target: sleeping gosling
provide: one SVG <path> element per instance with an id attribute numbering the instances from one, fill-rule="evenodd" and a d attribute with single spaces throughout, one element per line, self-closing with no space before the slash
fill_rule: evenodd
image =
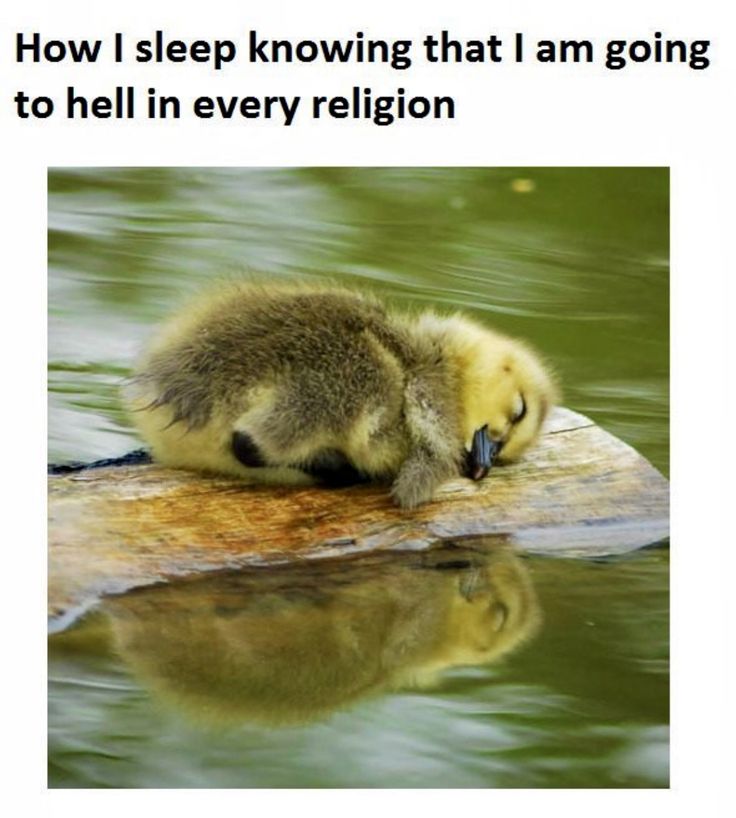
<path id="1" fill-rule="evenodd" d="M 168 466 L 236 476 L 253 483 L 346 485 L 366 481 L 392 481 L 391 495 L 400 507 L 410 509 L 430 500 L 441 483 L 461 474 L 479 481 L 496 461 L 513 461 L 534 443 L 557 394 L 553 378 L 534 352 L 522 343 L 477 324 L 461 314 L 440 315 L 428 310 L 414 315 L 390 310 L 376 297 L 334 287 L 240 282 L 226 284 L 200 297 L 162 327 L 142 357 L 132 377 L 128 397 L 134 421 L 158 462 Z"/>

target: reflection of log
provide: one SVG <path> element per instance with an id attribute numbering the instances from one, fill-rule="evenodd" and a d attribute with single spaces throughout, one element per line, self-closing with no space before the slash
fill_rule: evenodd
<path id="1" fill-rule="evenodd" d="M 49 478 L 49 609 L 57 627 L 104 595 L 167 579 L 205 571 L 309 558 L 346 555 L 379 549 L 414 549 L 465 536 L 500 535 L 527 551 L 579 556 L 619 553 L 659 541 L 668 535 L 668 482 L 634 450 L 577 413 L 558 408 L 547 423 L 541 442 L 520 463 L 494 469 L 486 480 L 476 483 L 460 478 L 444 486 L 435 501 L 410 513 L 392 506 L 386 486 L 335 489 L 251 487 L 233 480 L 164 469 L 154 465 L 100 468 Z"/>

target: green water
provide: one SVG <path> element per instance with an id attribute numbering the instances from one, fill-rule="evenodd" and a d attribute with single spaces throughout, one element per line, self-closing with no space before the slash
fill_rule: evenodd
<path id="1" fill-rule="evenodd" d="M 128 169 L 52 170 L 49 175 L 49 460 L 91 459 L 124 453 L 137 446 L 119 402 L 118 386 L 150 328 L 180 300 L 209 279 L 250 270 L 282 277 L 320 275 L 372 285 L 393 301 L 461 307 L 500 329 L 530 339 L 554 365 L 564 385 L 565 401 L 641 451 L 665 474 L 668 469 L 668 173 L 660 169 Z M 542 623 L 501 659 L 473 664 L 451 663 L 426 679 L 424 657 L 367 681 L 369 649 L 340 677 L 358 692 L 333 702 L 328 682 L 325 700 L 308 704 L 297 723 L 272 718 L 263 698 L 241 713 L 231 685 L 210 702 L 218 683 L 200 684 L 204 697 L 182 707 L 182 693 L 143 661 L 149 640 L 160 638 L 174 650 L 185 622 L 202 622 L 191 610 L 214 612 L 219 636 L 241 620 L 246 631 L 268 613 L 269 628 L 288 615 L 315 622 L 313 633 L 285 646 L 296 668 L 313 667 L 298 654 L 345 618 L 374 623 L 388 606 L 380 577 L 407 578 L 396 599 L 427 591 L 438 576 L 461 580 L 464 566 L 436 573 L 396 555 L 394 565 L 355 564 L 330 575 L 335 594 L 323 596 L 326 576 L 273 578 L 270 574 L 247 580 L 247 611 L 212 602 L 233 591 L 194 588 L 165 601 L 143 595 L 106 608 L 76 632 L 52 639 L 49 662 L 49 785 L 56 787 L 587 787 L 668 785 L 668 551 L 660 547 L 623 558 L 594 562 L 533 558 L 519 562 L 537 601 Z M 197 640 L 194 630 L 192 647 L 164 660 L 195 662 L 179 680 L 190 693 L 212 640 Z M 444 603 L 438 592 L 418 607 L 441 614 Z M 285 658 L 265 655 L 258 660 L 265 674 Z M 132 611 L 143 635 L 128 644 Z M 341 613 L 335 620 L 314 619 L 329 606 Z M 253 667 L 240 668 L 251 685 Z"/>

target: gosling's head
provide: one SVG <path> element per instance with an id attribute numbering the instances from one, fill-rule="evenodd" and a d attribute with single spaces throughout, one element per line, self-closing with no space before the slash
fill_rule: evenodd
<path id="1" fill-rule="evenodd" d="M 454 316 L 447 319 L 446 351 L 457 367 L 459 381 L 460 415 L 462 442 L 467 454 L 467 476 L 477 480 L 485 476 L 495 462 L 509 462 L 516 459 L 537 440 L 541 426 L 550 409 L 558 399 L 558 391 L 554 378 L 536 354 L 526 344 L 480 326 L 462 316 Z"/>

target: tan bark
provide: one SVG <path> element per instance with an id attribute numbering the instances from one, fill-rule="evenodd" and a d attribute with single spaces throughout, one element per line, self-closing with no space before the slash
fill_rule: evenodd
<path id="1" fill-rule="evenodd" d="M 589 556 L 617 553 L 651 544 L 669 536 L 669 493 L 667 480 L 639 454 L 583 416 L 566 409 L 557 409 L 547 422 L 540 442 L 517 464 L 494 468 L 487 479 L 476 483 L 461 477 L 445 485 L 433 502 L 407 513 L 392 505 L 386 485 L 337 489 L 252 487 L 233 480 L 165 469 L 155 465 L 100 468 L 49 478 L 49 613 L 57 626 L 95 603 L 101 596 L 200 572 L 315 558 L 336 557 L 376 550 L 418 549 L 465 537 L 494 536 L 508 540 L 523 551 L 571 556 Z"/>

